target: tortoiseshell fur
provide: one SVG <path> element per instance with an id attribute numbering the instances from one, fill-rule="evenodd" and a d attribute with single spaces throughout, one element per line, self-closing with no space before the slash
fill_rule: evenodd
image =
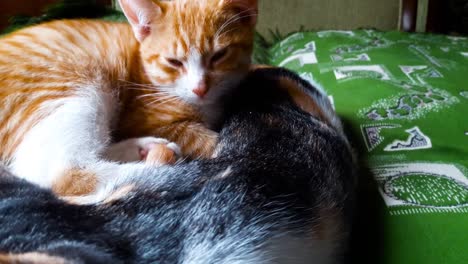
<path id="1" fill-rule="evenodd" d="M 150 171 L 143 177 L 129 177 L 116 183 L 114 190 L 124 190 L 116 200 L 95 205 L 72 205 L 58 199 L 51 192 L 2 172 L 0 179 L 0 241 L 0 258 L 34 260 L 34 256 L 53 257 L 77 263 L 188 263 L 192 264 L 245 263 L 334 263 L 340 259 L 346 244 L 352 207 L 355 170 L 352 154 L 327 97 L 294 74 L 282 69 L 262 69 L 252 72 L 226 104 L 226 117 L 220 133 L 220 142 L 214 159 L 193 161 L 170 166 L 162 166 Z M 299 107 L 289 92 L 294 88 L 313 102 L 320 102 L 320 107 Z M 321 120 L 325 115 L 302 110 L 318 108 L 336 120 Z"/>

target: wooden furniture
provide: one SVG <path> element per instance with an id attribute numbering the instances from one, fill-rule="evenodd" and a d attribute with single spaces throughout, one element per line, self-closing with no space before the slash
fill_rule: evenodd
<path id="1" fill-rule="evenodd" d="M 44 9 L 48 6 L 55 3 L 59 2 L 59 0 L 0 0 L 0 30 L 4 29 L 8 25 L 8 21 L 10 17 L 16 15 L 37 16 L 43 13 Z M 95 0 L 97 4 L 104 5 L 111 5 L 113 0 Z M 80 0 L 73 0 L 76 1 L 82 1 Z"/>
<path id="2" fill-rule="evenodd" d="M 20 15 L 35 16 L 40 15 L 43 8 L 48 5 L 57 1 L 55 0 L 37 0 L 33 1 L 27 0 L 2 0 L 0 3 L 0 29 L 5 28 L 8 24 L 8 19 L 12 16 L 22 14 Z"/>
<path id="3" fill-rule="evenodd" d="M 400 25 L 400 30 L 410 32 L 412 32 L 416 31 L 417 20 L 418 12 L 418 0 L 402 0 L 401 3 Z"/>
<path id="4" fill-rule="evenodd" d="M 455 33 L 468 34 L 468 22 L 466 22 L 466 18 L 461 17 L 457 12 L 459 7 L 455 4 L 456 1 L 448 0 L 428 0 L 424 1 L 412 0 L 401 0 L 400 30 L 410 32 L 415 32 L 417 28 L 421 32 L 439 33 L 446 34 Z M 459 8 L 463 8 L 463 2 L 461 4 Z M 468 2 L 467 0 L 464 4 L 467 6 Z M 465 21 L 465 23 L 459 23 Z"/>

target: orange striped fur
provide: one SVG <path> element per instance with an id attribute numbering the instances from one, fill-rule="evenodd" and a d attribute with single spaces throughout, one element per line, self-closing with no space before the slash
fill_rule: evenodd
<path id="1" fill-rule="evenodd" d="M 16 151 L 31 130 L 62 106 L 68 103 L 67 99 L 93 94 L 108 94 L 116 98 L 109 129 L 118 140 L 136 137 L 153 136 L 166 138 L 179 144 L 184 154 L 193 157 L 210 157 L 216 143 L 216 134 L 207 128 L 204 123 L 215 110 L 210 107 L 224 90 L 238 82 L 248 71 L 252 49 L 257 1 L 249 0 L 176 0 L 172 1 L 132 0 L 120 0 L 121 4 L 131 24 L 88 20 L 69 20 L 55 21 L 26 28 L 0 37 L 0 163 L 9 164 L 15 156 Z M 57 179 L 54 185 L 63 191 L 72 186 L 71 191 L 61 194 L 80 194 L 91 187 L 73 187 L 73 178 L 83 176 L 89 177 L 89 171 L 73 167 L 62 173 L 64 180 Z M 89 91 L 89 87 L 94 87 L 95 91 Z"/>

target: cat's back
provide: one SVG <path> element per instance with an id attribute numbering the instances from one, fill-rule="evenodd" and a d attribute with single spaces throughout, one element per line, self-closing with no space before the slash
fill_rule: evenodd
<path id="1" fill-rule="evenodd" d="M 27 131 L 63 103 L 63 99 L 75 97 L 85 93 L 93 95 L 98 91 L 108 92 L 118 88 L 116 81 L 122 79 L 127 79 L 138 45 L 128 24 L 93 20 L 59 20 L 33 26 L 22 29 L 0 37 L 0 121 L 0 146 L 4 147 L 0 155 L 0 160 L 8 160 L 12 157 L 14 149 L 20 144 Z"/>
<path id="2" fill-rule="evenodd" d="M 27 80 L 37 81 L 37 76 L 42 75 L 41 81 L 45 72 L 52 73 L 59 73 L 59 77 L 70 77 L 91 72 L 89 69 L 97 70 L 112 67 L 118 68 L 121 64 L 128 64 L 131 57 L 138 45 L 128 24 L 122 23 L 82 19 L 84 20 L 59 20 L 28 27 L 8 34 L 0 38 L 0 83 L 7 81 L 18 82 L 25 79 L 11 79 L 13 75 L 18 77 L 31 78 Z"/>

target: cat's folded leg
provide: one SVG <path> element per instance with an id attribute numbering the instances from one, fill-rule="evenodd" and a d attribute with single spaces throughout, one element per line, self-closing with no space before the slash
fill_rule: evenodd
<path id="1" fill-rule="evenodd" d="M 111 145 L 104 151 L 103 157 L 108 160 L 118 162 L 134 162 L 145 161 L 150 151 L 156 147 L 164 145 L 173 152 L 175 160 L 177 157 L 181 155 L 181 151 L 179 147 L 174 143 L 162 138 L 148 137 L 144 137 L 140 138 L 134 138 L 128 139 Z M 152 159 L 152 165 L 157 165 L 159 161 L 156 157 L 156 159 Z"/>
<path id="2" fill-rule="evenodd" d="M 102 91 L 96 88 L 83 88 L 80 95 L 62 98 L 56 101 L 49 101 L 43 105 L 43 112 L 51 112 L 47 116 L 43 117 L 26 132 L 21 142 L 15 150 L 8 167 L 11 172 L 21 178 L 45 188 L 52 189 L 58 196 L 76 196 L 100 193 L 103 197 L 122 181 L 128 182 L 135 178 L 144 178 L 153 174 L 156 167 L 142 162 L 123 164 L 106 160 L 105 154 L 110 142 L 110 127 L 118 112 L 118 99 L 114 93 Z M 171 147 L 170 143 L 164 142 L 165 146 Z M 177 148 L 173 145 L 174 154 Z M 134 144 L 132 149 L 137 150 Z"/>
<path id="3" fill-rule="evenodd" d="M 162 127 L 154 128 L 153 134 L 166 138 L 172 141 L 177 142 L 180 147 L 183 156 L 192 159 L 207 159 L 211 158 L 218 142 L 218 133 L 215 132 L 196 122 L 179 122 L 181 123 L 170 124 Z"/>
<path id="4" fill-rule="evenodd" d="M 180 156 L 180 148 L 176 145 L 174 143 L 170 143 L 168 144 L 160 144 L 152 145 L 152 148 L 147 151 L 145 158 L 145 163 L 149 165 L 155 166 L 163 164 L 173 164 L 177 161 L 177 157 Z"/>
<path id="5" fill-rule="evenodd" d="M 107 163 L 95 164 L 94 172 L 102 170 L 98 177 L 102 177 L 107 174 L 109 179 L 104 182 L 95 184 L 94 190 L 85 195 L 62 196 L 62 199 L 73 204 L 93 204 L 102 203 L 106 204 L 119 199 L 123 197 L 133 190 L 137 181 L 140 181 L 144 176 L 152 177 L 156 175 L 160 175 L 164 170 L 163 168 L 158 169 L 158 166 L 176 163 L 176 154 L 179 150 L 177 146 L 173 143 L 165 144 L 168 142 L 164 141 L 160 143 L 152 145 L 152 148 L 148 152 L 145 164 L 141 163 L 127 163 L 116 167 L 114 163 Z M 88 181 L 85 171 L 80 171 L 77 173 L 84 173 L 70 180 L 75 184 L 86 186 Z M 127 173 L 113 178 L 111 173 L 117 169 L 121 173 Z M 164 183 L 165 179 L 160 176 L 159 182 Z M 90 174 L 90 178 L 96 178 L 97 175 Z M 65 183 L 65 187 L 70 185 L 70 183 Z M 83 180 L 83 183 L 78 183 Z"/>

